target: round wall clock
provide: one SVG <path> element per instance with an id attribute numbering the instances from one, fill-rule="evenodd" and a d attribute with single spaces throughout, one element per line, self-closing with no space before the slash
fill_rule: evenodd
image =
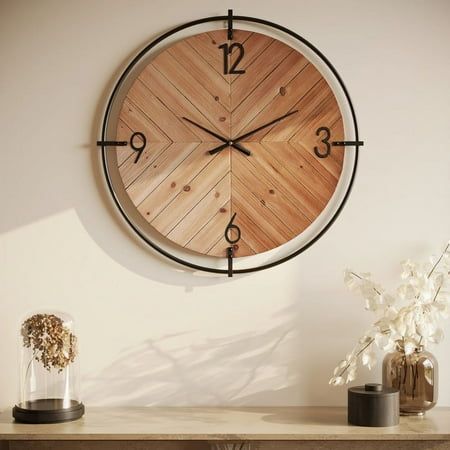
<path id="1" fill-rule="evenodd" d="M 118 81 L 109 99 L 104 118 L 100 145 L 107 183 L 121 213 L 133 230 L 154 249 L 180 264 L 204 271 L 228 274 L 249 272 L 274 266 L 300 253 L 321 237 L 339 215 L 352 187 L 358 159 L 359 138 L 355 114 L 348 92 L 334 67 L 313 45 L 295 33 L 281 26 L 261 19 L 233 15 L 230 9 L 227 16 L 208 17 L 182 25 L 166 33 L 151 43 L 132 60 Z"/>

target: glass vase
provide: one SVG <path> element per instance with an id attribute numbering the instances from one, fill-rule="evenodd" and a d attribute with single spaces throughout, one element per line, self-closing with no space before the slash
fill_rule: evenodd
<path id="1" fill-rule="evenodd" d="M 13 415 L 16 421 L 30 423 L 47 423 L 62 422 L 76 419 L 82 416 L 84 412 L 84 407 L 79 398 L 79 385 L 78 362 L 77 340 L 74 330 L 74 321 L 68 314 L 54 311 L 47 311 L 31 314 L 22 322 L 19 331 L 20 365 L 19 388 L 19 399 L 13 410 Z"/>
<path id="2" fill-rule="evenodd" d="M 412 354 L 406 355 L 401 341 L 399 341 L 395 352 L 387 354 L 384 359 L 382 373 L 383 385 L 395 388 L 399 390 L 400 404 L 400 415 L 422 415 L 428 410 L 436 405 L 438 394 L 438 364 L 436 358 L 431 353 L 424 350 L 423 346 L 418 346 Z"/>

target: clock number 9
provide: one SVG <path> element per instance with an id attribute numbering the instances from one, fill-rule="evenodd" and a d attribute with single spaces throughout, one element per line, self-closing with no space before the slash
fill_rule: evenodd
<path id="1" fill-rule="evenodd" d="M 330 129 L 326 127 L 321 127 L 317 129 L 316 134 L 319 137 L 320 133 L 325 132 L 325 136 L 321 141 L 324 145 L 326 150 L 324 151 L 326 152 L 321 152 L 317 146 L 314 147 L 314 153 L 320 158 L 324 158 L 329 156 L 331 152 L 331 145 L 329 141 L 329 140 L 331 136 Z"/>
<path id="2" fill-rule="evenodd" d="M 239 227 L 233 223 L 234 220 L 236 216 L 236 212 L 232 217 L 225 230 L 225 239 L 226 239 L 228 243 L 232 245 L 237 243 L 240 240 L 241 236 L 241 231 Z M 233 237 L 233 229 L 237 233 L 237 237 Z"/>
<path id="3" fill-rule="evenodd" d="M 139 160 L 145 148 L 146 144 L 146 139 L 145 135 L 141 132 L 136 132 L 131 135 L 130 142 L 130 146 L 137 154 L 135 159 L 134 161 L 135 165 Z M 135 138 L 140 138 L 142 143 L 138 146 L 135 142 Z"/>
<path id="4" fill-rule="evenodd" d="M 229 46 L 227 42 L 217 47 L 223 50 L 223 55 L 224 73 L 225 75 L 230 74 L 244 74 L 246 70 L 242 69 L 237 69 L 238 65 L 244 56 L 244 48 L 242 44 L 237 42 L 230 45 Z M 235 62 L 231 66 L 229 69 L 228 64 L 228 55 L 232 53 L 234 48 L 239 49 L 239 54 Z"/>

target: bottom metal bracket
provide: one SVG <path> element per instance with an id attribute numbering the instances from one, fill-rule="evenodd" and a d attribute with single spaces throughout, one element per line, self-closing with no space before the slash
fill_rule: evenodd
<path id="1" fill-rule="evenodd" d="M 227 250 L 228 268 L 228 277 L 233 277 L 233 266 L 234 248 L 232 247 L 228 247 Z"/>

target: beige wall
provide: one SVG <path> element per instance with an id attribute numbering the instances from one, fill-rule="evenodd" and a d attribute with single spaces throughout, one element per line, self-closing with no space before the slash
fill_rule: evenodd
<path id="1" fill-rule="evenodd" d="M 236 404 L 346 404 L 346 389 L 332 389 L 326 384 L 333 367 L 370 323 L 370 314 L 343 288 L 342 271 L 347 266 L 371 272 L 389 288 L 398 281 L 398 262 L 407 257 L 422 258 L 439 249 L 449 237 L 449 120 L 450 114 L 449 1 L 314 1 L 298 0 L 204 1 L 0 0 L 0 125 L 1 129 L 0 304 L 0 407 L 14 404 L 16 387 L 16 328 L 20 317 L 29 310 L 47 307 L 65 310 L 76 317 L 81 344 L 85 403 L 126 405 Z M 242 15 L 256 15 L 292 28 L 318 46 L 335 65 L 348 86 L 356 108 L 365 145 L 355 188 L 342 215 L 325 237 L 300 257 L 266 272 L 230 279 L 205 277 L 178 270 L 143 247 L 123 225 L 108 200 L 94 146 L 108 90 L 130 57 L 156 35 L 187 20 L 223 13 L 229 6 Z M 439 359 L 441 373 L 440 404 L 450 406 L 450 325 L 446 324 L 447 340 L 433 350 Z M 372 372 L 362 370 L 357 381 L 379 380 L 379 366 Z"/>

